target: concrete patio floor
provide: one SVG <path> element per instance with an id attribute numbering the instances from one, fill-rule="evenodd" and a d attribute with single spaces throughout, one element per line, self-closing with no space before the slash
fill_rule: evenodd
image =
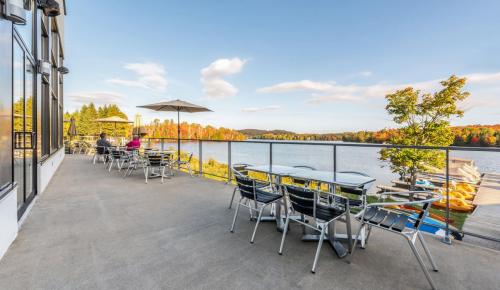
<path id="1" fill-rule="evenodd" d="M 257 234 L 255 244 L 251 245 L 249 240 L 254 223 L 249 221 L 247 214 L 239 217 L 234 235 L 228 232 L 234 211 L 226 209 L 233 187 L 223 183 L 196 177 L 192 178 L 183 174 L 161 183 L 157 178 L 146 185 L 139 171 L 125 180 L 115 171 L 109 173 L 100 165 L 92 165 L 90 161 L 79 156 L 67 156 L 45 192 L 38 199 L 15 241 L 0 262 L 0 289 L 430 289 L 428 284 L 406 242 L 401 237 L 374 230 L 366 249 L 357 250 L 351 265 L 337 258 L 328 245 L 324 243 L 316 274 L 309 273 L 317 244 L 300 241 L 301 229 L 293 224 L 286 241 L 283 257 L 277 254 L 281 235 L 276 231 L 275 223 L 262 223 Z M 500 252 L 458 242 L 449 247 L 432 237 L 425 237 L 441 271 L 431 274 L 440 289 L 499 289 Z"/>

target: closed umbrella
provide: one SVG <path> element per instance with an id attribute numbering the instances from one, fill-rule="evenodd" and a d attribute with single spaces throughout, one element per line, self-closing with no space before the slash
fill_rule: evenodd
<path id="1" fill-rule="evenodd" d="M 69 137 L 70 137 L 70 142 L 72 138 L 73 137 L 77 135 L 76 123 L 74 117 L 71 117 L 70 121 L 70 125 L 67 132 Z"/>
<path id="2" fill-rule="evenodd" d="M 211 112 L 211 110 L 207 108 L 177 99 L 177 100 L 168 101 L 140 106 L 137 107 L 141 108 L 145 108 L 150 109 L 156 111 L 176 111 L 178 116 L 177 132 L 178 138 L 178 162 L 180 162 L 180 112 L 194 113 L 197 112 Z"/>
<path id="3" fill-rule="evenodd" d="M 67 133 L 69 137 L 68 149 L 68 153 L 74 153 L 74 151 L 72 151 L 72 138 L 77 135 L 76 123 L 74 117 L 71 117 L 70 121 L 69 119 L 70 125 L 67 132 Z"/>

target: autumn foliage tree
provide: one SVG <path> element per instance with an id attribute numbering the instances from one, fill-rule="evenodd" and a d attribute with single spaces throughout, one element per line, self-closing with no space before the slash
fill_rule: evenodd
<path id="1" fill-rule="evenodd" d="M 450 126 L 450 119 L 454 117 L 463 117 L 464 111 L 458 108 L 457 103 L 466 99 L 470 93 L 462 91 L 467 79 L 453 75 L 446 80 L 441 82 L 443 88 L 439 91 L 434 93 L 424 93 L 411 87 L 400 90 L 386 96 L 387 103 L 386 110 L 392 117 L 394 122 L 399 126 L 398 134 L 391 139 L 390 143 L 399 145 L 426 146 L 450 146 L 454 141 L 454 136 Z M 398 149 L 381 149 L 380 159 L 388 161 L 393 172 L 409 178 L 412 190 L 416 183 L 417 174 L 418 170 L 425 170 L 429 165 L 440 168 L 444 167 L 444 153 L 438 150 Z"/>

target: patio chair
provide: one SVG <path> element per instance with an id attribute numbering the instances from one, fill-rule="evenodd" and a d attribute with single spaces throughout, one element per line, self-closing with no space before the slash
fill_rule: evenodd
<path id="1" fill-rule="evenodd" d="M 357 216 L 357 220 L 361 223 L 357 236 L 359 236 L 363 228 L 368 227 L 368 238 L 372 227 L 379 228 L 385 232 L 399 235 L 404 237 L 408 243 L 432 289 L 436 289 L 432 279 L 417 249 L 416 244 L 417 239 L 419 240 L 425 253 L 430 261 L 433 270 L 437 273 L 438 269 L 426 244 L 420 229 L 424 220 L 427 216 L 432 203 L 441 199 L 440 195 L 434 192 L 425 191 L 408 191 L 406 192 L 383 192 L 382 197 L 396 195 L 400 198 L 403 194 L 407 196 L 409 200 L 397 201 L 379 202 L 368 204 L 366 208 L 361 214 Z M 406 212 L 393 209 L 399 206 L 421 206 L 421 211 L 416 215 L 410 215 Z M 356 246 L 357 240 L 356 238 L 348 261 L 351 262 Z"/>
<path id="2" fill-rule="evenodd" d="M 169 166 L 171 166 L 171 163 L 165 158 L 165 154 L 159 153 L 155 153 L 151 152 L 146 154 L 145 161 L 144 169 L 145 179 L 145 183 L 148 183 L 149 173 L 153 173 L 154 169 L 158 169 L 159 173 L 156 173 L 158 174 L 153 176 L 157 177 L 161 177 L 161 181 L 163 184 L 164 180 L 164 177 L 168 177 L 169 176 L 165 176 L 165 169 Z"/>
<path id="3" fill-rule="evenodd" d="M 292 221 L 299 223 L 304 226 L 320 232 L 320 236 L 311 271 L 314 274 L 321 250 L 322 244 L 326 235 L 329 224 L 339 219 L 340 218 L 349 214 L 349 206 L 348 199 L 342 196 L 333 194 L 290 185 L 285 185 L 284 188 L 286 198 L 290 203 L 292 211 L 311 218 L 315 223 L 305 222 L 302 217 L 296 217 L 287 210 L 285 223 L 280 247 L 278 253 L 282 255 L 286 235 L 288 230 L 289 222 Z M 325 194 L 334 197 L 335 203 L 330 204 L 322 203 L 319 198 L 320 194 Z"/>
<path id="4" fill-rule="evenodd" d="M 273 190 L 269 190 L 270 187 L 266 189 L 259 187 L 257 181 L 248 177 L 236 175 L 235 177 L 236 181 L 241 197 L 235 212 L 230 230 L 231 233 L 233 233 L 235 224 L 238 214 L 239 210 L 241 206 L 248 208 L 252 212 L 258 212 L 256 223 L 249 243 L 254 243 L 254 239 L 256 234 L 257 229 L 260 223 L 264 209 L 269 205 L 275 204 L 280 201 L 283 197 L 282 195 L 277 193 Z"/>
<path id="5" fill-rule="evenodd" d="M 125 150 L 115 149 L 111 149 L 111 151 L 109 155 L 110 159 L 109 164 L 109 171 L 111 171 L 114 163 L 119 172 L 121 170 L 124 164 L 125 163 L 130 161 L 130 157 Z"/>
<path id="6" fill-rule="evenodd" d="M 107 148 L 103 146 L 95 146 L 95 149 L 93 159 L 93 164 L 94 164 L 100 159 L 102 159 L 103 163 L 106 163 Z"/>
<path id="7" fill-rule="evenodd" d="M 346 194 L 349 201 L 349 206 L 350 210 L 355 212 L 359 214 L 363 210 L 366 208 L 367 200 L 367 193 L 373 184 L 372 182 L 357 188 L 348 187 L 344 186 L 337 186 L 341 194 Z M 364 248 L 366 241 L 366 231 L 362 230 L 360 237 L 361 247 Z M 341 171 L 337 173 L 346 173 L 359 175 L 369 177 L 371 177 L 367 174 L 355 171 Z"/>
<path id="8" fill-rule="evenodd" d="M 231 171 L 233 176 L 239 176 L 248 177 L 249 173 L 249 172 L 246 167 L 252 166 L 251 164 L 239 163 L 231 165 Z M 260 188 L 264 188 L 270 186 L 270 183 L 267 183 L 255 180 L 256 186 Z M 231 199 L 228 208 L 231 210 L 234 199 L 236 192 L 238 189 L 238 185 L 236 185 L 233 191 Z"/>
<path id="9" fill-rule="evenodd" d="M 179 170 L 180 170 L 181 166 L 184 165 L 185 165 L 188 170 L 189 173 L 192 178 L 193 176 L 191 165 L 191 161 L 193 156 L 193 153 L 189 153 L 188 158 L 187 160 L 181 160 L 177 161 Z"/>
<path id="10" fill-rule="evenodd" d="M 139 154 L 139 150 L 133 150 L 131 151 L 127 151 L 127 154 L 129 154 L 129 159 L 128 166 L 123 176 L 124 179 L 132 174 L 133 171 L 138 169 L 140 167 L 145 168 L 146 164 L 146 160 Z"/>

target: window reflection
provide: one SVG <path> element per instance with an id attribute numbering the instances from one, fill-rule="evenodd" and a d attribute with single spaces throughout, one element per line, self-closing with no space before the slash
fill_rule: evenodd
<path id="1" fill-rule="evenodd" d="M 33 17 L 34 5 L 33 0 L 24 0 L 25 4 L 26 12 L 26 24 L 24 25 L 14 25 L 15 28 L 21 37 L 23 41 L 26 45 L 29 51 L 32 52 L 33 42 Z"/>

